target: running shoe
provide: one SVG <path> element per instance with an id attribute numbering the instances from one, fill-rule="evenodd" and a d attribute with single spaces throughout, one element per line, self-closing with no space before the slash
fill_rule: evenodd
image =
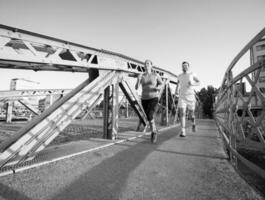
<path id="1" fill-rule="evenodd" d="M 186 132 L 185 131 L 181 131 L 180 136 L 181 137 L 186 137 Z"/>
<path id="2" fill-rule="evenodd" d="M 196 132 L 197 130 L 196 125 L 194 123 L 192 126 L 192 132 Z"/>
<path id="3" fill-rule="evenodd" d="M 157 135 L 158 135 L 156 131 L 155 131 L 151 133 L 151 141 L 152 143 L 156 143 L 157 141 Z"/>

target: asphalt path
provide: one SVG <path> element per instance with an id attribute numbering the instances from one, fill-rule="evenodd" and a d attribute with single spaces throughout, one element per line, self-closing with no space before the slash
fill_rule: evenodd
<path id="1" fill-rule="evenodd" d="M 121 199 L 127 200 L 131 199 L 142 200 L 156 199 L 163 200 L 182 200 L 227 199 L 231 200 L 262 199 L 235 171 L 228 161 L 226 155 L 223 150 L 222 142 L 218 135 L 214 122 L 209 120 L 200 120 L 198 126 L 198 130 L 195 134 L 189 129 L 185 138 L 179 137 L 179 128 L 173 128 L 160 133 L 156 144 L 151 144 L 149 136 L 145 136 L 121 143 L 116 144 L 106 148 L 91 152 L 67 159 L 11 175 L 0 177 L 0 199 L 6 199 L 33 200 L 37 199 L 58 200 L 79 200 L 83 199 L 112 200 Z"/>

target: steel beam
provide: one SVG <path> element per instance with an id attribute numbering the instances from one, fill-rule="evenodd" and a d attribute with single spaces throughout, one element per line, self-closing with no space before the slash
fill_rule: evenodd
<path id="1" fill-rule="evenodd" d="M 19 100 L 18 102 L 20 103 L 33 113 L 33 114 L 38 115 L 39 115 L 39 111 L 38 111 L 34 108 L 32 106 L 28 105 L 29 103 L 24 100 Z"/>
<path id="2" fill-rule="evenodd" d="M 120 87 L 130 104 L 136 113 L 139 118 L 140 122 L 146 127 L 148 123 L 147 123 L 148 121 L 145 113 L 142 107 L 141 103 L 139 99 L 140 99 L 134 90 L 129 85 L 125 80 L 122 80 L 119 84 Z"/>

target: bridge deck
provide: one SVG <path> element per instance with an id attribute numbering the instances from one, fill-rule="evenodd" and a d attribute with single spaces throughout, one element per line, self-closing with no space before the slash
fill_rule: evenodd
<path id="1" fill-rule="evenodd" d="M 234 170 L 228 162 L 222 146 L 222 142 L 218 135 L 214 122 L 209 120 L 200 120 L 198 126 L 198 130 L 195 134 L 188 131 L 186 138 L 179 138 L 179 128 L 173 128 L 162 131 L 157 144 L 150 144 L 149 136 L 145 135 L 132 140 L 126 141 L 112 145 L 102 149 L 93 151 L 46 165 L 41 167 L 35 168 L 11 175 L 1 177 L 0 182 L 0 199 L 101 199 L 168 199 L 168 200 L 179 199 L 262 199 Z M 92 140 L 86 143 L 73 143 L 52 149 L 48 149 L 43 152 L 47 158 L 54 159 L 62 152 L 71 151 L 76 153 L 81 150 L 89 149 L 103 145 L 110 145 L 111 141 L 97 140 Z M 127 134 L 122 137 L 128 138 Z"/>

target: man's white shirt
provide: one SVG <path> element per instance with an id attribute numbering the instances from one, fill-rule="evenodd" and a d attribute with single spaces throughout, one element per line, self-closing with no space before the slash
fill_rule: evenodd
<path id="1" fill-rule="evenodd" d="M 178 74 L 179 86 L 179 98 L 184 100 L 191 101 L 195 101 L 195 92 L 193 84 L 195 83 L 194 78 L 196 75 L 192 72 L 186 72 L 188 73 L 183 73 L 179 75 Z M 190 81 L 191 85 L 189 83 Z"/>

